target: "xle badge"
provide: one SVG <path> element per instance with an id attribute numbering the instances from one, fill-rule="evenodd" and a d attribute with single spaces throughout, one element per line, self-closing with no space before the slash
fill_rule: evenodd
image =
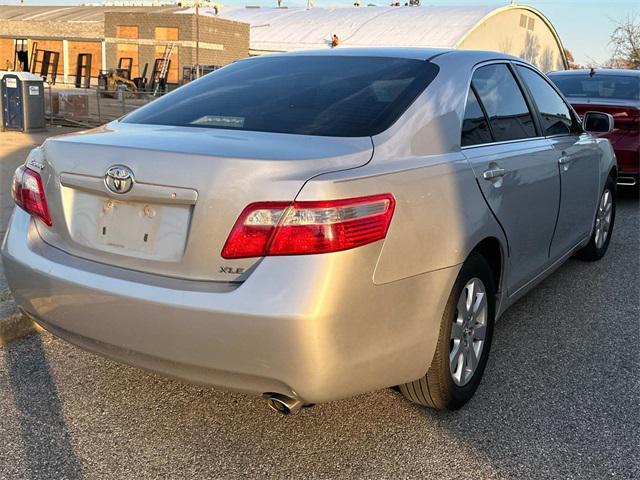
<path id="1" fill-rule="evenodd" d="M 234 274 L 238 275 L 244 273 L 245 269 L 244 268 L 234 267 L 230 267 L 220 266 L 220 268 L 219 273 Z"/>

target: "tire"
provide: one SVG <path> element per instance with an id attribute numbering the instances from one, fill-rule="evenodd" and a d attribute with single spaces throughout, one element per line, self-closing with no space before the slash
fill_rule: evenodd
<path id="1" fill-rule="evenodd" d="M 442 319 L 435 355 L 425 376 L 412 382 L 400 385 L 400 391 L 408 400 L 421 405 L 440 410 L 455 410 L 461 407 L 471 399 L 479 385 L 487 362 L 492 340 L 495 312 L 496 287 L 494 281 L 494 275 L 489 264 L 481 254 L 472 254 L 462 266 L 447 302 Z M 467 307 L 464 303 L 458 304 L 468 298 L 470 291 L 467 287 L 473 281 L 476 287 L 472 297 L 475 302 L 478 298 L 477 293 L 484 290 L 484 307 L 479 307 L 474 330 L 469 336 L 463 314 L 459 315 L 460 310 L 464 311 Z M 467 359 L 464 352 L 467 345 L 472 345 L 475 353 L 476 347 L 481 345 L 475 368 L 471 371 L 467 371 Z M 455 351 L 459 353 L 455 355 L 456 372 L 450 365 L 450 356 Z M 483 344 L 477 344 L 474 335 L 484 337 Z M 484 336 L 481 332 L 481 316 L 484 323 Z M 456 323 L 454 335 L 461 339 L 455 340 L 451 338 Z M 463 361 L 460 361 L 460 348 L 462 348 Z M 464 339 L 473 339 L 465 343 Z M 479 313 L 484 308 L 484 315 Z M 469 324 L 474 322 L 473 318 Z"/>
<path id="2" fill-rule="evenodd" d="M 595 221 L 591 237 L 587 245 L 577 252 L 576 257 L 583 260 L 590 261 L 596 261 L 601 259 L 607 251 L 612 236 L 615 219 L 616 209 L 616 185 L 613 179 L 609 177 L 599 198 Z M 605 236 L 602 242 L 601 235 Z M 609 210 L 605 205 L 610 205 Z M 610 204 L 606 201 L 610 198 Z M 608 192 L 610 197 L 606 197 Z"/>

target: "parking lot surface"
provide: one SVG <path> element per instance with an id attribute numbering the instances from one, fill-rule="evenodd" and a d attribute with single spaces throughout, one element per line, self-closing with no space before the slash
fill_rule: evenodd
<path id="1" fill-rule="evenodd" d="M 587 478 L 640 478 L 640 419 L 638 407 L 640 395 L 640 218 L 638 200 L 621 198 L 612 242 L 607 256 L 597 264 L 572 260 L 507 312 L 497 325 L 487 370 L 475 398 L 457 413 L 437 413 L 411 404 L 390 389 L 304 409 L 297 416 L 283 417 L 269 410 L 262 399 L 173 381 L 84 352 L 46 333 L 27 337 L 0 348 L 0 479 L 289 478 Z M 2 212 L 9 210 L 2 192 Z M 7 167 L 1 165 L 4 189 Z"/>
<path id="2" fill-rule="evenodd" d="M 12 132 L 0 132 L 0 239 L 4 238 L 5 231 L 14 205 L 11 195 L 11 183 L 15 169 L 24 162 L 31 149 L 41 144 L 49 136 L 67 133 L 78 130 L 76 129 L 61 127 L 52 127 L 46 131 L 30 133 Z M 3 292 L 6 288 L 6 282 L 2 273 L 2 265 L 0 261 L 0 303 L 3 299 Z"/>

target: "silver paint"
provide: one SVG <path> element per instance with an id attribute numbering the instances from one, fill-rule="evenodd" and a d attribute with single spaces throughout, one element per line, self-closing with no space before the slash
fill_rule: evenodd
<path id="1" fill-rule="evenodd" d="M 431 60 L 441 68 L 438 76 L 392 127 L 373 138 L 336 138 L 113 123 L 84 133 L 53 138 L 44 143 L 38 154 L 54 226 L 50 228 L 16 208 L 2 248 L 6 274 L 17 304 L 52 332 L 80 346 L 128 363 L 192 381 L 258 394 L 270 392 L 315 404 L 414 380 L 425 374 L 433 357 L 445 305 L 463 262 L 480 242 L 490 239 L 499 245 L 502 269 L 496 304 L 497 316 L 548 275 L 589 240 L 604 183 L 616 163 L 609 142 L 586 134 L 562 138 L 540 138 L 461 149 L 460 131 L 472 69 L 486 61 L 518 62 L 516 58 L 490 52 L 402 49 L 334 49 L 312 55 L 387 55 Z M 226 260 L 220 256 L 223 244 L 243 207 L 254 201 L 327 200 L 390 192 L 396 197 L 396 210 L 386 240 L 333 254 Z M 168 249 L 179 257 L 161 260 L 152 253 L 138 254 L 79 240 L 97 226 L 89 223 L 74 233 L 77 212 L 86 212 L 92 196 L 97 209 L 109 201 L 152 206 L 158 216 L 147 217 L 149 224 L 173 208 L 178 218 L 189 211 L 188 231 L 177 225 Z M 116 164 L 127 165 L 137 176 L 129 193 L 115 194 L 100 186 L 105 170 Z"/>

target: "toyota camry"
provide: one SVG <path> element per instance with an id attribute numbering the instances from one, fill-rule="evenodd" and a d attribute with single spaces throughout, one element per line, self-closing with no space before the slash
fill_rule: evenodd
<path id="1" fill-rule="evenodd" d="M 617 165 L 609 141 L 590 134 L 611 132 L 612 118 L 607 114 L 587 111 L 581 121 L 560 93 L 536 68 L 520 59 L 493 52 L 427 49 L 339 49 L 271 55 L 238 61 L 181 88 L 101 128 L 52 138 L 31 152 L 12 180 L 16 206 L 2 249 L 6 274 L 18 307 L 46 330 L 83 348 L 126 363 L 185 380 L 263 396 L 280 413 L 294 413 L 303 406 L 396 386 L 408 400 L 437 409 L 458 409 L 470 399 L 480 383 L 491 346 L 494 324 L 504 311 L 571 256 L 597 261 L 607 250 L 614 225 Z"/>

